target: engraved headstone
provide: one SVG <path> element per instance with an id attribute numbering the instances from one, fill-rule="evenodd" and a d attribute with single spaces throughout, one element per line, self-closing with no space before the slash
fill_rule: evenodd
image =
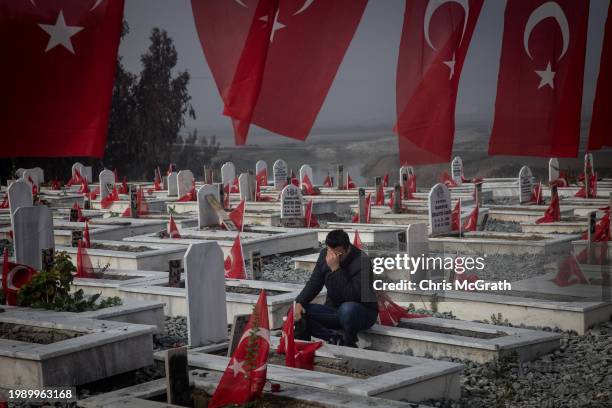
<path id="1" fill-rule="evenodd" d="M 238 180 L 239 182 L 239 186 L 240 200 L 245 200 L 246 202 L 250 202 L 255 201 L 255 187 L 251 180 L 252 179 L 252 175 L 248 173 L 241 173 Z"/>
<path id="2" fill-rule="evenodd" d="M 436 235 L 451 232 L 452 229 L 451 218 L 452 211 L 451 206 L 451 195 L 447 186 L 442 183 L 437 183 L 431 190 L 428 197 L 429 215 L 429 222 L 431 235 Z"/>
<path id="3" fill-rule="evenodd" d="M 287 183 L 288 171 L 287 163 L 283 159 L 279 159 L 274 162 L 273 167 L 273 173 L 274 189 L 278 191 L 282 190 Z"/>
<path id="4" fill-rule="evenodd" d="M 558 179 L 560 175 L 559 159 L 555 158 L 551 158 L 549 161 L 549 182 L 552 182 Z"/>
<path id="5" fill-rule="evenodd" d="M 201 187 L 197 192 L 198 218 L 198 225 L 200 229 L 206 227 L 219 225 L 219 218 L 216 211 L 206 199 L 206 195 L 211 195 L 215 197 L 217 201 L 221 202 L 219 191 L 220 189 L 217 184 L 209 184 Z"/>
<path id="6" fill-rule="evenodd" d="M 451 164 L 451 176 L 454 182 L 459 186 L 462 184 L 463 176 L 463 165 L 461 157 L 457 156 L 453 159 L 453 160 Z"/>
<path id="7" fill-rule="evenodd" d="M 281 191 L 281 223 L 285 226 L 296 226 L 294 227 L 303 226 L 304 220 L 304 215 L 302 201 L 302 194 L 299 188 L 293 184 L 289 184 Z"/>
<path id="8" fill-rule="evenodd" d="M 194 176 L 191 170 L 182 170 L 177 173 L 177 185 L 178 197 L 182 197 L 188 194 L 194 184 Z"/>
<path id="9" fill-rule="evenodd" d="M 533 176 L 531 171 L 529 167 L 523 166 L 520 171 L 518 176 L 519 188 L 519 203 L 525 203 L 530 201 L 532 196 L 533 184 L 532 180 Z"/>
<path id="10" fill-rule="evenodd" d="M 262 170 L 265 170 L 266 174 L 268 174 L 268 167 L 266 162 L 262 160 L 258 160 L 256 163 L 255 168 L 255 175 L 259 175 Z M 267 186 L 267 181 L 266 184 Z"/>
<path id="11" fill-rule="evenodd" d="M 16 262 L 30 266 L 38 270 L 42 269 L 42 263 L 41 250 L 55 247 L 52 214 L 49 208 L 45 206 L 19 207 L 14 215 L 14 221 L 13 230 L 14 236 L 15 258 Z"/>
<path id="12" fill-rule="evenodd" d="M 115 175 L 111 170 L 105 169 L 99 173 L 100 195 L 100 200 L 105 199 L 108 195 L 112 193 L 113 189 L 115 186 Z"/>

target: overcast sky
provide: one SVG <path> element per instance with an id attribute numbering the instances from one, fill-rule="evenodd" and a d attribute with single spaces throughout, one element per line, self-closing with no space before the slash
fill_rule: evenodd
<path id="1" fill-rule="evenodd" d="M 405 0 L 370 0 L 363 17 L 311 133 L 357 126 L 385 130 L 393 128 L 395 115 L 395 82 L 397 58 L 402 25 Z M 230 142 L 233 136 L 229 118 L 222 116 L 222 103 L 200 45 L 192 15 L 190 0 L 126 0 L 125 15 L 131 31 L 121 44 L 120 52 L 128 69 L 134 72 L 140 71 L 140 56 L 148 46 L 151 29 L 155 27 L 164 28 L 175 42 L 179 57 L 178 70 L 187 69 L 191 75 L 190 92 L 198 119 L 188 122 L 187 127 L 200 129 L 201 134 L 215 134 L 226 142 Z M 463 118 L 479 120 L 485 128 L 490 128 L 494 106 L 503 24 L 504 0 L 485 0 L 471 43 L 461 77 L 457 107 L 458 128 Z M 601 50 L 602 36 L 609 0 L 591 0 L 583 102 L 583 115 L 590 115 Z M 252 126 L 249 141 L 256 144 L 269 136 Z"/>

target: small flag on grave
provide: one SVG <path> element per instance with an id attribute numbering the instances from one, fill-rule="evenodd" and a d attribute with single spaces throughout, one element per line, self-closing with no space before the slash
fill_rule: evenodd
<path id="1" fill-rule="evenodd" d="M 264 290 L 262 289 L 255 307 L 235 350 L 231 357 L 229 362 L 209 403 L 207 408 L 217 408 L 235 404 L 244 404 L 260 396 L 266 381 L 267 371 L 267 363 L 270 345 L 269 324 L 268 315 L 267 298 Z"/>
<path id="2" fill-rule="evenodd" d="M 352 189 L 356 188 L 356 185 L 353 181 L 350 175 L 350 174 L 347 173 L 347 182 L 345 188 L 346 189 Z"/>
<path id="3" fill-rule="evenodd" d="M 224 263 L 225 275 L 226 278 L 237 279 L 247 279 L 246 270 L 242 247 L 240 237 L 238 233 L 229 254 L 226 258 Z"/>
<path id="4" fill-rule="evenodd" d="M 444 171 L 441 176 L 441 180 L 440 181 L 448 187 L 457 187 L 457 186 L 456 182 L 452 179 L 448 173 L 449 172 Z"/>
<path id="5" fill-rule="evenodd" d="M 311 199 L 307 204 L 305 210 L 305 226 L 308 228 L 316 228 L 320 226 L 318 222 L 318 219 L 314 213 L 313 215 L 313 207 L 314 201 Z"/>
<path id="6" fill-rule="evenodd" d="M 530 201 L 537 205 L 539 205 L 544 204 L 544 200 L 542 192 L 542 184 L 540 181 L 539 183 L 533 186 L 532 195 L 531 200 Z"/>
<path id="7" fill-rule="evenodd" d="M 232 183 L 231 188 L 231 192 L 234 193 L 239 193 L 239 182 L 238 177 L 235 177 Z"/>
<path id="8" fill-rule="evenodd" d="M 119 200 L 119 195 L 115 185 L 113 185 L 113 188 L 111 192 L 105 197 L 101 200 L 101 207 L 104 209 L 108 209 L 111 205 L 114 202 Z"/>
<path id="9" fill-rule="evenodd" d="M 383 188 L 389 187 L 389 175 L 390 174 L 386 173 L 383 178 L 382 186 L 385 187 Z"/>
<path id="10" fill-rule="evenodd" d="M 168 235 L 173 239 L 180 239 L 181 237 L 176 224 L 171 214 L 170 216 L 167 228 Z"/>
<path id="11" fill-rule="evenodd" d="M 268 180 L 267 168 L 263 166 L 256 175 L 256 182 L 261 186 L 267 186 Z"/>
<path id="12" fill-rule="evenodd" d="M 576 258 L 572 252 L 570 255 L 563 260 L 559 266 L 557 274 L 553 280 L 554 283 L 561 287 L 571 286 L 577 284 L 588 284 L 589 282 L 582 270 Z M 586 255 L 586 250 L 582 252 Z"/>
<path id="13" fill-rule="evenodd" d="M 94 272 L 94 269 L 90 258 L 82 242 L 83 241 L 79 241 L 77 249 L 77 266 L 76 277 L 81 278 L 88 278 L 92 276 Z"/>
<path id="14" fill-rule="evenodd" d="M 375 204 L 376 205 L 384 205 L 384 183 L 379 183 L 376 189 Z"/>
<path id="15" fill-rule="evenodd" d="M 239 231 L 243 231 L 244 227 L 245 199 L 241 200 L 238 206 L 228 214 L 229 218 L 233 221 Z"/>
<path id="16" fill-rule="evenodd" d="M 7 249 L 5 246 L 3 256 L 2 286 L 5 297 L 6 305 L 11 306 L 17 306 L 17 290 L 30 281 L 37 272 L 36 270 L 26 265 L 17 264 L 9 261 L 8 247 Z"/>
<path id="17" fill-rule="evenodd" d="M 316 350 L 323 345 L 323 341 L 312 342 L 296 341 L 294 335 L 294 305 L 289 310 L 282 328 L 280 341 L 276 351 L 279 355 L 285 354 L 285 366 L 310 370 L 314 370 L 314 359 Z"/>
<path id="18" fill-rule="evenodd" d="M 353 242 L 353 246 L 361 250 L 363 247 L 363 243 L 360 237 L 358 230 L 355 230 L 355 232 Z"/>
<path id="19" fill-rule="evenodd" d="M 457 200 L 456 204 L 452 211 L 451 216 L 451 222 L 452 228 L 451 226 L 452 231 L 458 231 L 460 230 L 461 222 L 461 199 Z"/>
<path id="20" fill-rule="evenodd" d="M 559 198 L 558 194 L 553 194 L 551 201 L 549 205 L 544 214 L 544 216 L 536 220 L 536 224 L 547 223 L 555 222 L 560 221 L 560 213 Z"/>
<path id="21" fill-rule="evenodd" d="M 88 223 L 86 220 L 83 234 L 83 246 L 86 248 L 90 248 L 91 246 L 90 234 L 89 231 Z"/>
<path id="22" fill-rule="evenodd" d="M 478 229 L 479 206 L 476 202 L 476 204 L 465 221 L 462 227 L 463 231 L 477 231 Z"/>
<path id="23" fill-rule="evenodd" d="M 420 314 L 410 313 L 404 308 L 392 301 L 388 295 L 382 292 L 376 292 L 378 305 L 378 323 L 382 325 L 391 326 L 398 326 L 402 318 L 417 318 L 428 317 L 428 315 Z"/>
<path id="24" fill-rule="evenodd" d="M 332 187 L 333 185 L 330 175 L 328 174 L 325 178 L 323 184 L 326 187 Z"/>
<path id="25" fill-rule="evenodd" d="M 595 226 L 595 232 L 593 236 L 593 242 L 601 242 L 610 241 L 610 207 L 599 208 L 599 210 L 605 211 L 605 213 Z M 588 233 L 589 232 L 585 231 L 582 236 L 582 240 L 588 239 Z"/>
<path id="26" fill-rule="evenodd" d="M 308 176 L 308 174 L 304 174 L 302 181 L 303 188 L 305 195 L 318 195 L 321 193 L 315 189 L 313 184 Z"/>

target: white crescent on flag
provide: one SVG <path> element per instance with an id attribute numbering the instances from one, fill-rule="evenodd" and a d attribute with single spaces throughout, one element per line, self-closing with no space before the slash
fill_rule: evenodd
<path id="1" fill-rule="evenodd" d="M 467 25 L 469 14 L 469 4 L 468 0 L 430 0 L 426 8 L 425 12 L 423 28 L 426 42 L 433 50 L 437 51 L 436 47 L 431 42 L 429 30 L 431 19 L 435 11 L 441 6 L 446 3 L 454 2 L 462 6 L 464 10 L 465 16 L 464 20 L 462 33 L 461 38 L 459 45 L 460 45 L 463 39 Z"/>
<path id="2" fill-rule="evenodd" d="M 553 1 L 549 1 L 536 8 L 531 14 L 526 24 L 523 39 L 523 43 L 525 51 L 529 57 L 533 60 L 532 56 L 529 49 L 529 40 L 531 33 L 537 24 L 538 24 L 543 20 L 550 17 L 555 19 L 561 31 L 563 39 L 563 47 L 560 55 L 557 60 L 558 61 L 564 56 L 568 48 L 570 40 L 569 24 L 566 16 L 559 4 Z"/>

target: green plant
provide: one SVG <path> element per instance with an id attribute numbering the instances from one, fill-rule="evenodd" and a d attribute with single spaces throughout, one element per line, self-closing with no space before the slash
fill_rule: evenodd
<path id="1" fill-rule="evenodd" d="M 70 292 L 73 274 L 76 270 L 69 255 L 65 252 L 58 252 L 55 256 L 53 268 L 47 271 L 40 271 L 26 284 L 21 287 L 17 294 L 17 302 L 19 306 L 48 309 L 58 311 L 79 312 L 120 305 L 122 300 L 117 297 L 103 299 L 99 301 L 100 294 L 90 295 L 85 295 L 82 289 Z"/>
<path id="2" fill-rule="evenodd" d="M 491 324 L 495 325 L 504 326 L 510 326 L 510 323 L 507 318 L 504 318 L 502 314 L 498 313 L 497 315 L 493 314 L 490 316 L 491 320 Z"/>

